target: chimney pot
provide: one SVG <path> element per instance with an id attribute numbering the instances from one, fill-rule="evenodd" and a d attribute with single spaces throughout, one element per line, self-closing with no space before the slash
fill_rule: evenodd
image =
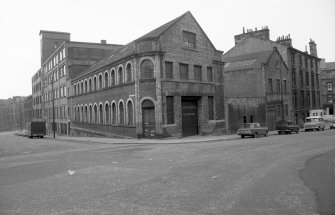
<path id="1" fill-rule="evenodd" d="M 106 44 L 107 43 L 106 40 L 101 40 L 101 44 Z"/>

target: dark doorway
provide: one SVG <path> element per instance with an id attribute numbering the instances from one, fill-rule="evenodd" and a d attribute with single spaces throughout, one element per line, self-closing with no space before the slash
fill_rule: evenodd
<path id="1" fill-rule="evenodd" d="M 149 138 L 155 136 L 155 110 L 153 102 L 149 100 L 145 100 L 142 104 L 142 113 L 143 131 L 143 137 Z"/>
<path id="2" fill-rule="evenodd" d="M 184 137 L 187 136 L 197 135 L 198 133 L 198 111 L 197 104 L 198 98 L 193 98 L 185 97 L 187 98 L 182 98 L 182 134 Z"/>

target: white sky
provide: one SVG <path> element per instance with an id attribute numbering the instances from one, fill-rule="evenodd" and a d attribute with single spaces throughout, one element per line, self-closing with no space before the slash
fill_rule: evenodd
<path id="1" fill-rule="evenodd" d="M 329 0 L 236 0 L 201 0 L 136 0 L 39 0 L 0 0 L 0 66 L 0 99 L 6 99 L 13 96 L 27 96 L 32 94 L 31 83 L 31 77 L 40 68 L 40 45 L 39 30 L 70 32 L 72 41 L 98 42 L 102 39 L 106 39 L 108 43 L 121 44 L 126 44 L 188 11 L 191 12 L 208 36 L 216 48 L 225 52 L 234 46 L 234 35 L 242 33 L 242 27 L 259 29 L 263 26 L 268 26 L 270 30 L 270 39 L 275 41 L 278 36 L 290 34 L 295 48 L 304 51 L 311 37 L 316 43 L 319 57 L 325 58 L 327 62 L 335 61 L 335 0 Z"/>

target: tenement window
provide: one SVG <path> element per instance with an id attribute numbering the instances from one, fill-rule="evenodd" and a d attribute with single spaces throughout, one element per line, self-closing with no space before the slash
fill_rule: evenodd
<path id="1" fill-rule="evenodd" d="M 195 65 L 194 68 L 194 80 L 199 81 L 203 80 L 202 79 L 202 67 L 200 66 Z"/>
<path id="2" fill-rule="evenodd" d="M 270 78 L 268 79 L 269 85 L 269 93 L 273 93 L 273 87 L 272 78 Z"/>
<path id="3" fill-rule="evenodd" d="M 207 67 L 207 81 L 212 82 L 213 80 L 213 76 L 212 67 Z"/>
<path id="4" fill-rule="evenodd" d="M 173 63 L 171 62 L 165 62 L 165 78 L 173 78 Z"/>
<path id="5" fill-rule="evenodd" d="M 189 48 L 196 48 L 196 34 L 194 33 L 189 32 L 185 31 L 183 31 L 183 46 Z"/>
<path id="6" fill-rule="evenodd" d="M 180 74 L 180 79 L 183 80 L 187 80 L 189 79 L 188 70 L 188 65 L 186 64 L 179 64 Z"/>
<path id="7" fill-rule="evenodd" d="M 332 83 L 327 83 L 327 89 L 328 91 L 332 91 Z"/>

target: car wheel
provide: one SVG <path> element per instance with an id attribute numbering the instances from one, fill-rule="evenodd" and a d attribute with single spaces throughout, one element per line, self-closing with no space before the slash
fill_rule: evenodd
<path id="1" fill-rule="evenodd" d="M 281 131 L 278 131 L 278 134 L 281 135 Z"/>
<path id="2" fill-rule="evenodd" d="M 268 131 L 266 131 L 264 136 L 267 137 L 268 135 Z"/>
<path id="3" fill-rule="evenodd" d="M 255 138 L 259 137 L 258 136 L 258 134 L 256 133 L 252 136 Z"/>
<path id="4" fill-rule="evenodd" d="M 299 130 L 296 130 L 297 135 L 299 132 Z"/>
<path id="5" fill-rule="evenodd" d="M 243 135 L 241 135 L 241 138 L 245 138 L 245 136 Z"/>

